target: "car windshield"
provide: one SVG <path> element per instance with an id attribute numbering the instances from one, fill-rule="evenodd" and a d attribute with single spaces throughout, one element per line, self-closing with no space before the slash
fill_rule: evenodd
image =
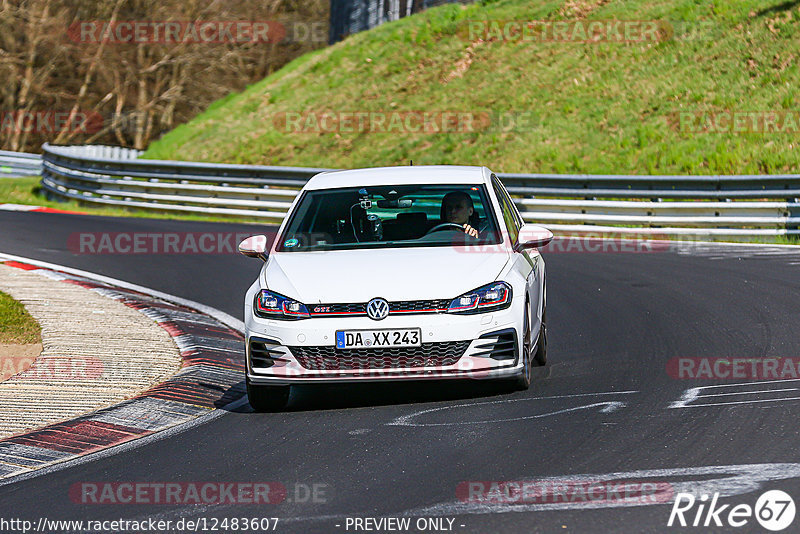
<path id="1" fill-rule="evenodd" d="M 296 251 L 423 246 L 433 246 L 495 244 L 499 242 L 496 222 L 484 185 L 427 185 L 384 185 L 308 191 L 303 194 L 279 242 L 278 251 L 287 252 Z"/>

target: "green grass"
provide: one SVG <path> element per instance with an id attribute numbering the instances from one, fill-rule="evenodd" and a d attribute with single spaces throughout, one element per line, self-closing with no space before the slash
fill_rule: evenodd
<path id="1" fill-rule="evenodd" d="M 564 1 L 501 0 L 467 5 L 445 5 L 353 36 L 333 46 L 303 56 L 267 78 L 216 103 L 192 121 L 173 130 L 149 147 L 146 158 L 260 164 L 347 168 L 404 164 L 481 164 L 502 172 L 685 174 L 784 173 L 800 171 L 799 134 L 688 133 L 673 126 L 678 112 L 763 111 L 799 111 L 796 93 L 800 80 L 796 42 L 800 32 L 800 7 L 782 0 L 727 0 L 723 2 L 648 0 L 570 2 L 588 7 L 577 14 L 564 8 Z M 496 129 L 467 133 L 288 133 L 277 118 L 284 112 L 363 111 L 387 112 L 393 110 L 529 113 L 529 122 L 509 132 Z M 670 20 L 679 34 L 695 38 L 671 39 L 656 43 L 610 43 L 516 42 L 505 40 L 470 42 L 465 29 L 468 20 L 571 20 L 581 17 L 598 20 Z M 461 76 L 452 77 L 456 65 L 470 56 L 471 62 Z"/>
<path id="2" fill-rule="evenodd" d="M 25 309 L 22 304 L 15 300 L 5 293 L 0 292 L 0 344 L 24 344 L 37 343 L 41 342 L 41 329 L 39 325 L 30 315 Z"/>

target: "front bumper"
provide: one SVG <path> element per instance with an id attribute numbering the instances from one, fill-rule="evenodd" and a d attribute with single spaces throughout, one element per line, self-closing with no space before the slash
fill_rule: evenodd
<path id="1" fill-rule="evenodd" d="M 249 382 L 255 385 L 279 385 L 311 383 L 448 379 L 495 379 L 516 376 L 522 371 L 519 355 L 524 301 L 515 297 L 510 308 L 484 314 L 464 315 L 441 313 L 390 316 L 378 322 L 365 317 L 319 317 L 294 321 L 271 320 L 255 317 L 250 309 L 246 311 L 247 355 L 247 375 Z M 404 352 L 414 357 L 397 356 L 400 349 L 378 349 L 383 357 L 373 360 L 369 349 L 359 349 L 359 358 L 348 357 L 353 351 L 335 349 L 335 331 L 340 330 L 396 329 L 421 328 L 423 346 L 420 350 Z M 425 358 L 422 363 L 418 354 L 428 354 L 427 348 L 447 347 L 449 357 L 442 359 L 444 365 L 431 364 L 433 358 Z M 342 366 L 319 364 L 331 361 L 341 354 Z M 453 363 L 451 348 L 465 346 Z M 318 355 L 310 360 L 307 354 Z"/>

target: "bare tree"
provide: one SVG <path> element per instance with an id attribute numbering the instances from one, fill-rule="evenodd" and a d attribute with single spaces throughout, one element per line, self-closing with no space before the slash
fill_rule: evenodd
<path id="1" fill-rule="evenodd" d="M 200 42 L 196 39 L 163 39 L 145 33 L 145 38 L 120 42 L 113 29 L 130 22 L 179 23 L 183 29 L 194 25 L 195 31 L 204 21 L 233 22 L 262 22 L 306 25 L 327 23 L 329 3 L 325 0 L 162 0 L 158 3 L 142 0 L 117 0 L 107 3 L 78 0 L 2 0 L 0 7 L 0 92 L 0 147 L 15 150 L 37 150 L 43 141 L 62 143 L 107 143 L 144 148 L 153 139 L 204 110 L 211 102 L 260 79 L 299 55 L 326 44 L 325 40 L 289 40 L 262 42 L 239 42 L 227 38 L 217 42 Z M 31 121 L 55 111 L 61 118 L 52 129 L 46 119 L 31 127 Z M 81 23 L 95 23 L 94 32 L 83 32 Z M 86 128 L 86 116 L 102 118 Z M 305 31 L 303 37 L 314 36 L 313 32 Z"/>

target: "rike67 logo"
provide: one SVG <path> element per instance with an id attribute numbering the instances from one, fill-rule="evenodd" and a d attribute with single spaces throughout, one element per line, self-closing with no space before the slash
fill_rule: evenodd
<path id="1" fill-rule="evenodd" d="M 776 532 L 785 530 L 793 523 L 796 511 L 794 502 L 791 496 L 781 490 L 771 490 L 762 494 L 757 500 L 754 507 L 747 504 L 719 504 L 720 493 L 715 493 L 709 502 L 709 494 L 704 494 L 697 498 L 692 493 L 678 493 L 672 507 L 667 526 L 694 527 L 731 527 L 738 528 L 750 524 L 753 518 L 765 529 Z"/>

